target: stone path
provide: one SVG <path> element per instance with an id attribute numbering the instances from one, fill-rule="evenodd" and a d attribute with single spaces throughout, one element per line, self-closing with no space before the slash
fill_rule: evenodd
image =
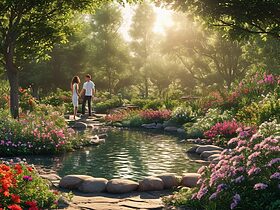
<path id="1" fill-rule="evenodd" d="M 75 194 L 71 202 L 68 207 L 64 208 L 66 210 L 124 210 L 131 210 L 135 209 L 142 210 L 160 210 L 165 209 L 161 199 L 161 197 L 170 194 L 170 191 L 163 191 L 159 192 L 136 192 L 128 194 L 119 195 L 105 194 L 106 193 L 100 194 Z"/>

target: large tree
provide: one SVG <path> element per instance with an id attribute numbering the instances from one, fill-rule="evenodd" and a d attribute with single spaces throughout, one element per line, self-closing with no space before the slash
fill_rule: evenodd
<path id="1" fill-rule="evenodd" d="M 158 2 L 167 4 L 173 8 L 185 12 L 191 13 L 198 16 L 203 17 L 206 23 L 210 23 L 211 25 L 220 26 L 227 30 L 231 35 L 235 35 L 242 36 L 248 34 L 252 34 L 269 35 L 274 37 L 280 40 L 280 0 L 186 0 L 176 0 L 178 1 L 170 0 L 165 0 L 163 1 L 158 1 Z"/>
<path id="2" fill-rule="evenodd" d="M 151 4 L 145 2 L 137 6 L 135 13 L 133 17 L 130 31 L 130 35 L 132 39 L 131 46 L 133 56 L 134 60 L 134 67 L 137 72 L 136 73 L 141 77 L 140 82 L 144 82 L 144 87 L 145 97 L 149 97 L 149 70 L 147 67 L 148 63 L 148 59 L 153 49 L 153 39 L 154 35 L 153 30 L 155 19 L 155 13 L 153 9 Z"/>
<path id="3" fill-rule="evenodd" d="M 114 91 L 117 84 L 122 78 L 129 63 L 129 54 L 128 49 L 126 45 L 120 32 L 122 21 L 122 14 L 119 5 L 113 4 L 104 4 L 101 8 L 97 10 L 95 14 L 91 16 L 90 23 L 90 27 L 89 54 L 91 54 L 89 58 L 90 67 L 89 71 L 92 72 L 99 81 L 99 83 L 106 83 L 102 85 L 109 91 L 110 97 Z"/>

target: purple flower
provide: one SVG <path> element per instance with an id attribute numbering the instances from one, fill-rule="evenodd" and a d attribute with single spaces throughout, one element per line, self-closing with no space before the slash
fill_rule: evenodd
<path id="1" fill-rule="evenodd" d="M 34 179 L 30 176 L 23 176 L 23 180 L 26 181 L 32 181 Z"/>
<path id="2" fill-rule="evenodd" d="M 237 208 L 236 207 L 240 201 L 241 199 L 239 194 L 235 194 L 233 197 L 233 201 L 230 206 L 230 210 L 231 209 Z"/>
<path id="3" fill-rule="evenodd" d="M 225 184 L 219 184 L 217 187 L 217 192 L 221 192 L 222 190 L 227 189 L 227 185 Z"/>
<path id="4" fill-rule="evenodd" d="M 216 198 L 218 194 L 218 192 L 216 192 L 212 194 L 209 198 L 209 200 L 212 200 Z"/>
<path id="5" fill-rule="evenodd" d="M 248 171 L 248 175 L 250 176 L 254 174 L 257 174 L 261 172 L 261 169 L 255 166 L 254 166 Z"/>
<path id="6" fill-rule="evenodd" d="M 271 166 L 276 163 L 280 162 L 280 158 L 275 158 L 273 159 L 266 165 Z"/>
<path id="7" fill-rule="evenodd" d="M 267 188 L 269 186 L 266 184 L 262 183 L 258 183 L 254 185 L 254 189 L 257 190 L 262 190 Z"/>
<path id="8" fill-rule="evenodd" d="M 280 179 L 280 173 L 278 172 L 275 173 L 270 176 L 270 179 Z"/>
<path id="9" fill-rule="evenodd" d="M 199 199 L 200 200 L 208 191 L 207 187 L 202 187 L 204 188 L 201 188 L 197 194 L 197 199 Z"/>
<path id="10" fill-rule="evenodd" d="M 242 183 L 240 182 L 244 181 L 244 176 L 242 175 L 238 177 L 233 181 L 236 183 Z"/>

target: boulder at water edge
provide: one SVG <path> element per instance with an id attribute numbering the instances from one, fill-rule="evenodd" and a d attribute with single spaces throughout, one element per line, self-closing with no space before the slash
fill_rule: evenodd
<path id="1" fill-rule="evenodd" d="M 104 192 L 106 189 L 106 187 L 108 180 L 103 178 L 91 178 L 84 180 L 79 187 L 79 191 L 83 192 L 84 193 L 97 193 Z"/>
<path id="2" fill-rule="evenodd" d="M 178 127 L 177 129 L 177 127 L 169 126 L 167 127 L 166 128 L 165 126 L 164 131 L 169 132 L 177 132 Z"/>
<path id="3" fill-rule="evenodd" d="M 187 187 L 193 187 L 197 186 L 197 182 L 200 177 L 200 174 L 196 173 L 187 173 L 183 175 L 181 185 Z"/>
<path id="4" fill-rule="evenodd" d="M 163 182 L 164 186 L 165 189 L 169 189 L 179 186 L 180 181 L 180 177 L 178 177 L 173 174 L 163 174 L 156 177 L 160 178 Z"/>
<path id="5" fill-rule="evenodd" d="M 187 153 L 195 153 L 197 148 L 200 146 L 198 145 L 196 145 L 192 147 L 187 150 Z"/>
<path id="6" fill-rule="evenodd" d="M 139 182 L 139 191 L 159 191 L 164 189 L 164 184 L 162 180 L 163 179 L 161 179 L 157 177 L 148 177 Z"/>
<path id="7" fill-rule="evenodd" d="M 137 190 L 137 189 L 139 185 L 138 183 L 130 180 L 124 179 L 112 179 L 107 183 L 107 187 L 106 188 L 109 193 L 121 194 L 122 193 L 128 193 Z"/>
<path id="8" fill-rule="evenodd" d="M 59 186 L 63 188 L 72 190 L 76 189 L 80 188 L 79 187 L 82 183 L 84 181 L 88 179 L 92 178 L 94 177 L 83 175 L 68 175 L 64 177 L 60 180 Z"/>
<path id="9" fill-rule="evenodd" d="M 196 153 L 200 154 L 205 151 L 209 151 L 218 150 L 222 151 L 224 149 L 222 148 L 217 146 L 211 145 L 201 145 L 203 146 L 199 146 L 196 150 Z"/>
<path id="10" fill-rule="evenodd" d="M 212 155 L 216 154 L 220 154 L 222 152 L 219 150 L 213 150 L 211 151 L 205 151 L 200 154 L 200 158 L 201 157 L 206 159 Z"/>

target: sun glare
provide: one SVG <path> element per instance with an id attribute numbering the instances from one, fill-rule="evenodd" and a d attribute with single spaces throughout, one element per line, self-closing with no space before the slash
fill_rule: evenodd
<path id="1" fill-rule="evenodd" d="M 158 7 L 154 7 L 155 12 L 157 16 L 156 15 L 156 20 L 155 22 L 153 31 L 156 33 L 162 34 L 166 34 L 165 33 L 166 28 L 171 27 L 173 24 L 172 15 L 172 11 L 164 9 Z"/>

